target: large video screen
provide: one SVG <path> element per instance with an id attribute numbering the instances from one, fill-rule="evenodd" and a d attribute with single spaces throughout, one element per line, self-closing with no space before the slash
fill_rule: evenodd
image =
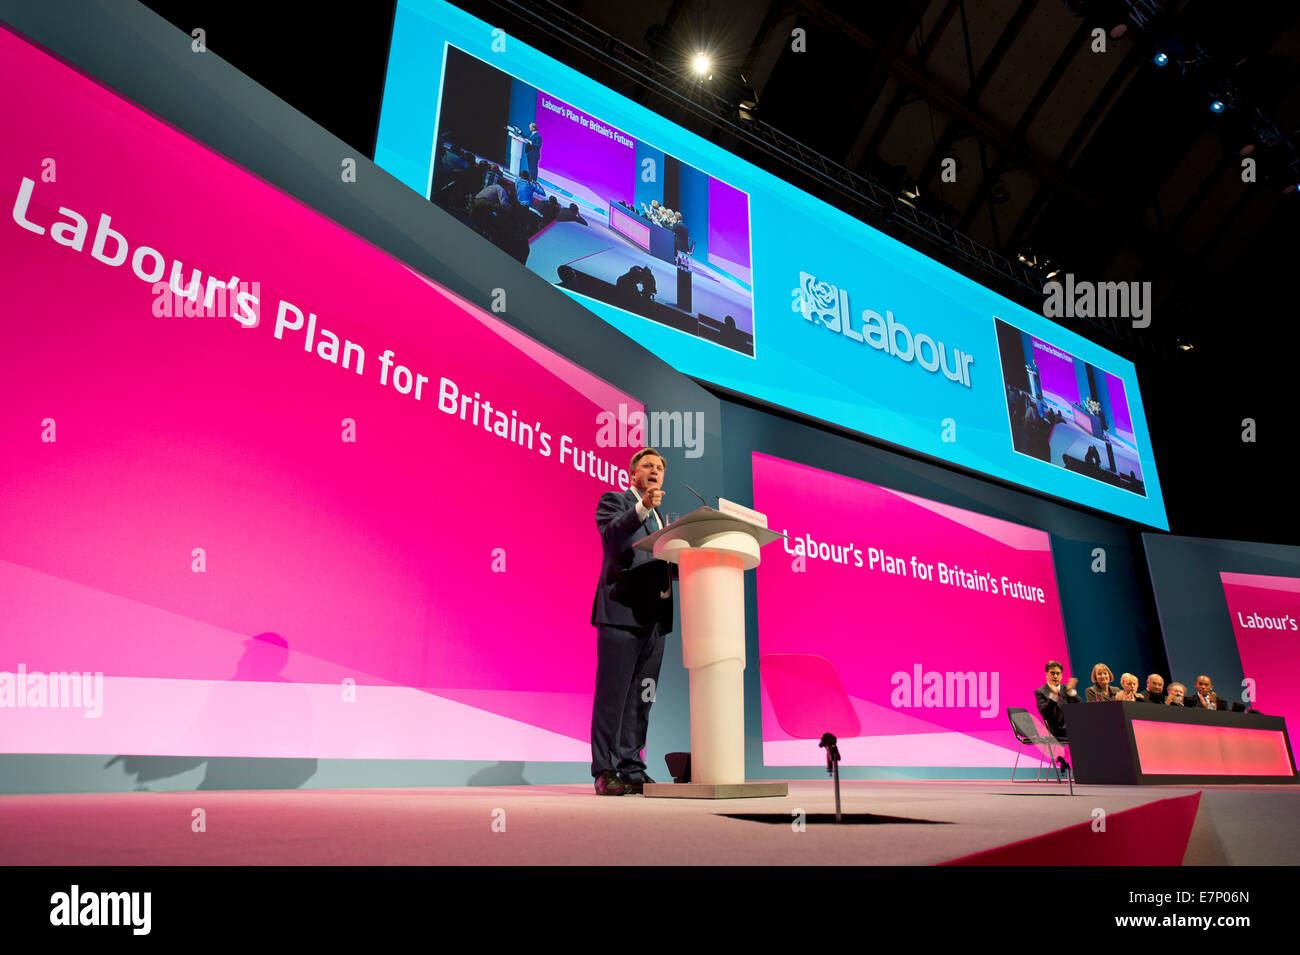
<path id="1" fill-rule="evenodd" d="M 1232 701 L 1248 702 L 1261 712 L 1284 717 L 1291 729 L 1300 726 L 1300 687 L 1295 678 L 1300 662 L 1300 578 L 1226 572 L 1221 572 L 1220 576 L 1246 686 L 1218 685 L 1215 692 Z"/>
<path id="2" fill-rule="evenodd" d="M 377 163 L 675 368 L 697 379 L 958 466 L 1161 529 L 1167 522 L 1135 369 L 1130 362 L 967 278 L 533 49 L 527 43 L 440 0 L 398 0 L 375 153 Z M 1095 371 L 1093 382 L 1078 395 L 1079 411 L 1062 406 L 1076 440 L 1056 453 L 1029 453 L 1008 416 L 1008 386 L 999 367 L 998 318 Z"/>
<path id="3" fill-rule="evenodd" d="M 1 30 L 0 185 L 11 213 L 0 226 L 0 404 L 0 705 L 0 751 L 196 756 L 587 761 L 596 659 L 590 612 L 602 555 L 593 517 L 600 493 L 626 487 L 629 449 L 601 445 L 598 415 L 644 406 L 6 30 Z"/>
<path id="4" fill-rule="evenodd" d="M 1013 445 L 1018 452 L 1143 496 L 1146 492 L 1128 400 L 1122 379 L 1079 359 L 1058 347 L 996 319 L 1001 365 Z"/>
<path id="5" fill-rule="evenodd" d="M 732 187 L 594 116 L 452 46 L 446 49 L 429 198 L 521 260 L 536 273 L 571 292 L 750 356 L 754 353 L 748 197 Z"/>
<path id="6" fill-rule="evenodd" d="M 1023 707 L 1036 716 L 1034 690 L 1043 684 L 1046 661 L 1069 661 L 1048 533 L 764 454 L 753 453 L 754 505 L 787 540 L 768 547 L 756 572 L 764 764 L 816 766 L 826 759 L 818 744 L 823 732 L 835 733 L 846 765 L 953 767 L 1012 767 L 1018 749 L 1007 722 L 1006 707 Z"/>

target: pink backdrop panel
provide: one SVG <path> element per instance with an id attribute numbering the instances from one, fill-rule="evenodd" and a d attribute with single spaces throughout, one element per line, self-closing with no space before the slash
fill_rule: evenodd
<path id="1" fill-rule="evenodd" d="M 447 758 L 570 758 L 583 747 L 554 746 L 555 737 L 587 742 L 595 661 L 590 609 L 601 556 L 593 518 L 598 495 L 616 488 L 630 449 L 597 446 L 598 413 L 644 406 L 12 33 L 0 29 L 1 124 L 0 193 L 11 212 L 0 221 L 0 406 L 0 606 L 0 672 L 103 672 L 105 724 L 133 728 L 116 737 L 64 718 L 40 738 L 44 751 L 176 753 L 180 736 L 167 723 L 176 688 L 154 691 L 168 681 L 197 681 L 207 705 L 191 749 L 207 755 L 259 754 L 268 724 L 282 723 L 280 755 L 417 755 Z M 460 704 L 422 707 L 403 695 L 401 713 L 427 715 L 433 726 L 395 720 L 368 743 L 293 701 L 322 698 L 275 691 L 274 683 L 341 687 L 347 679 L 359 687 L 408 688 Z M 210 276 L 257 297 L 244 313 L 222 293 L 202 307 Z M 248 693 L 212 693 L 221 680 L 267 684 L 263 706 L 248 706 Z M 159 269 L 185 290 L 198 276 L 198 307 L 151 280 Z M 302 328 L 276 330 L 283 301 L 303 312 Z M 0 749 L 32 752 L 11 728 Z M 483 711 L 483 719 L 462 719 L 466 706 Z"/>
<path id="2" fill-rule="evenodd" d="M 1245 574 L 1224 572 L 1220 575 L 1245 678 L 1254 681 L 1254 706 L 1263 713 L 1284 717 L 1289 729 L 1297 726 L 1300 719 L 1300 689 L 1294 675 L 1300 667 L 1300 578 Z M 1223 687 L 1215 690 L 1223 696 L 1236 698 L 1235 688 Z"/>
<path id="3" fill-rule="evenodd" d="M 1033 690 L 1044 682 L 1043 663 L 1068 658 L 1048 533 L 762 454 L 753 454 L 755 508 L 767 514 L 770 527 L 789 534 L 789 540 L 769 546 L 757 571 L 764 752 L 770 763 L 812 765 L 825 760 L 814 739 L 824 731 L 852 733 L 840 746 L 846 763 L 921 766 L 1010 766 L 1016 747 L 1005 712 L 1008 705 L 1034 710 Z M 939 564 L 965 584 L 943 582 Z"/>

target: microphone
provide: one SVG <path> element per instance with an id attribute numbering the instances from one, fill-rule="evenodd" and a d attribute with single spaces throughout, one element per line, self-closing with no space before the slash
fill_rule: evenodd
<path id="1" fill-rule="evenodd" d="M 693 494 L 707 507 L 709 506 L 707 502 L 704 497 L 700 495 L 697 491 L 688 484 L 683 485 Z"/>

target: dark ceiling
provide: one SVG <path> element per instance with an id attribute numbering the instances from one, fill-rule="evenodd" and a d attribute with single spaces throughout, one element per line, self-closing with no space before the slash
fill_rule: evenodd
<path id="1" fill-rule="evenodd" d="M 894 193 L 909 180 L 919 186 L 919 208 L 1003 260 L 1048 259 L 1080 280 L 1151 282 L 1151 327 L 1068 319 L 1061 323 L 1136 362 L 1174 533 L 1300 543 L 1300 527 L 1287 492 L 1296 463 L 1291 377 L 1299 339 L 1294 288 L 1300 194 L 1281 191 L 1296 178 L 1276 150 L 1266 150 L 1243 120 L 1254 108 L 1300 144 L 1300 2 L 1180 2 L 1133 4 L 1164 11 L 1154 24 L 1191 65 L 1155 67 L 1156 40 L 1134 25 L 1097 52 L 1092 30 L 1110 8 L 1112 26 L 1131 5 L 1107 0 L 916 0 L 841 2 L 826 0 L 458 0 L 456 5 L 696 132 L 1036 310 L 1042 307 L 1029 282 L 1015 283 L 948 242 L 933 241 L 860 196 L 864 180 Z M 301 9 L 203 0 L 154 0 L 147 5 L 186 31 L 204 25 L 210 49 L 360 150 L 372 155 L 393 3 L 362 4 L 343 15 L 302 16 Z M 710 51 L 713 78 L 701 85 L 687 65 L 697 49 Z M 1231 89 L 1236 98 L 1221 117 L 1208 111 L 1208 89 Z M 1241 149 L 1254 139 L 1258 182 L 1243 182 Z M 752 91 L 758 103 L 749 122 L 736 107 Z M 1246 418 L 1256 421 L 1257 441 L 1241 440 Z M 956 159 L 956 181 L 940 175 L 946 158 Z"/>

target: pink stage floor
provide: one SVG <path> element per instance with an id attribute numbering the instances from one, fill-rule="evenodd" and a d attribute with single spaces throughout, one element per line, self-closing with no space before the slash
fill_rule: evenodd
<path id="1" fill-rule="evenodd" d="M 835 810 L 830 782 L 794 781 L 786 798 L 712 801 L 595 796 L 588 785 L 484 788 L 0 795 L 0 838 L 4 863 L 19 865 L 441 865 L 445 864 L 674 865 L 937 864 L 961 859 L 978 864 L 1058 864 L 1066 859 L 1078 864 L 1211 865 L 1300 863 L 1300 786 L 1149 787 L 1076 786 L 1074 797 L 1056 783 L 999 784 L 987 782 L 844 782 L 843 812 L 907 818 L 916 822 L 842 826 L 808 823 L 804 832 L 792 826 L 797 809 L 811 815 Z M 777 824 L 728 818 L 726 813 L 766 813 L 781 817 Z M 1097 829 L 1098 809 L 1104 811 L 1105 831 Z M 202 817 L 206 831 L 195 832 L 195 817 Z"/>

